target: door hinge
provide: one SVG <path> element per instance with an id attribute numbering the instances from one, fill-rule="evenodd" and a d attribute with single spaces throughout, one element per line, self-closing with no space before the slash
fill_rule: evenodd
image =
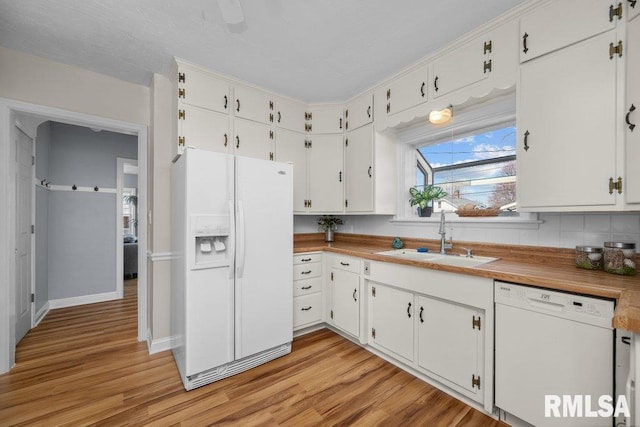
<path id="1" fill-rule="evenodd" d="M 330 280 L 333 281 L 334 281 L 334 274 L 332 271 L 330 275 Z"/>
<path id="2" fill-rule="evenodd" d="M 371 290 L 372 292 L 372 297 L 376 297 L 376 290 L 375 286 L 372 286 Z"/>
<path id="3" fill-rule="evenodd" d="M 269 160 L 272 160 L 273 162 L 274 158 L 274 153 L 272 152 L 270 152 L 269 156 Z"/>
<path id="4" fill-rule="evenodd" d="M 376 337 L 376 332 L 375 328 L 372 328 L 371 331 L 371 335 L 374 340 Z"/>
<path id="5" fill-rule="evenodd" d="M 489 42 L 484 42 L 483 49 L 483 54 L 486 55 L 488 51 L 490 54 L 492 51 L 492 40 L 487 41 Z"/>
<path id="6" fill-rule="evenodd" d="M 33 293 L 31 293 L 31 297 L 30 300 L 31 298 L 31 303 L 34 303 L 35 301 L 35 294 Z"/>
<path id="7" fill-rule="evenodd" d="M 178 97 L 183 99 L 186 98 L 186 89 L 182 88 L 179 88 L 178 91 Z"/>
<path id="8" fill-rule="evenodd" d="M 181 120 L 179 119 L 185 120 L 186 118 L 186 111 L 184 110 L 178 110 L 178 119 Z"/>
<path id="9" fill-rule="evenodd" d="M 492 71 L 492 61 L 491 59 L 487 62 L 488 61 L 484 61 L 483 71 L 485 74 Z"/>
<path id="10" fill-rule="evenodd" d="M 330 313 L 330 318 L 333 319 L 334 317 L 333 310 L 331 310 Z"/>
<path id="11" fill-rule="evenodd" d="M 31 234 L 34 234 L 35 232 L 35 225 L 31 225 Z"/>
<path id="12" fill-rule="evenodd" d="M 623 9 L 622 3 L 618 3 L 618 6 L 614 8 L 614 6 L 610 4 L 609 15 L 609 20 L 611 23 L 616 15 L 618 19 L 618 20 L 622 19 Z"/>
<path id="13" fill-rule="evenodd" d="M 615 181 L 614 182 L 614 178 L 610 177 L 609 180 L 609 194 L 613 194 L 614 190 L 617 190 L 618 194 L 622 194 L 622 184 L 623 186 L 622 178 L 620 177 Z"/>
<path id="14" fill-rule="evenodd" d="M 472 329 L 474 329 L 477 327 L 478 330 L 481 330 L 481 318 L 479 315 L 476 319 L 476 317 L 474 314 L 472 321 Z"/>
<path id="15" fill-rule="evenodd" d="M 473 373 L 472 376 L 472 388 L 477 387 L 478 390 L 480 390 L 481 386 L 481 380 L 480 376 L 478 376 L 476 377 Z"/>
<path id="16" fill-rule="evenodd" d="M 613 58 L 616 53 L 618 57 L 622 57 L 623 53 L 623 42 L 621 41 L 620 40 L 616 46 L 613 42 L 610 43 L 609 50 L 610 59 L 614 59 Z"/>
<path id="17" fill-rule="evenodd" d="M 178 137 L 178 145 L 184 147 L 185 145 L 185 137 Z"/>

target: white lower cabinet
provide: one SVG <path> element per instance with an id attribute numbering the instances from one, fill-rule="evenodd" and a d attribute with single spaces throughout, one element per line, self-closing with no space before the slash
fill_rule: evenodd
<path id="1" fill-rule="evenodd" d="M 315 253 L 303 253 L 294 255 L 293 262 L 293 284 L 294 288 L 293 293 L 293 323 L 294 331 L 322 322 L 323 304 L 322 279 L 323 266 L 321 253 Z"/>
<path id="2" fill-rule="evenodd" d="M 359 294 L 360 278 L 358 274 L 338 269 L 332 269 L 330 275 L 332 302 L 330 315 L 333 325 L 354 336 L 359 338 L 359 319 L 360 315 L 359 302 Z"/>
<path id="3" fill-rule="evenodd" d="M 414 294 L 406 291 L 373 282 L 369 288 L 368 300 L 369 306 L 368 330 L 370 334 L 368 343 L 385 351 L 390 352 L 406 360 L 412 361 L 414 357 Z"/>
<path id="4" fill-rule="evenodd" d="M 482 330 L 483 316 L 482 311 L 451 302 L 423 296 L 417 296 L 418 324 L 418 363 L 420 367 L 440 378 L 445 379 L 476 395 L 481 389 L 483 379 L 481 374 L 482 370 L 483 348 Z"/>

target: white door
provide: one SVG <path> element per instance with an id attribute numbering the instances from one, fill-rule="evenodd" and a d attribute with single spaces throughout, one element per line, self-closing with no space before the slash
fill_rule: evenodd
<path id="1" fill-rule="evenodd" d="M 345 210 L 348 212 L 369 212 L 373 211 L 373 140 L 373 125 L 371 124 L 360 128 L 347 134 L 345 138 L 345 193 L 346 205 Z"/>
<path id="2" fill-rule="evenodd" d="M 16 331 L 16 344 L 20 341 L 31 328 L 31 312 L 32 308 L 31 297 L 31 187 L 33 140 L 16 127 L 16 162 L 15 166 L 16 180 L 16 247 L 15 251 L 16 291 L 15 295 Z"/>
<path id="3" fill-rule="evenodd" d="M 236 193 L 237 199 L 236 234 L 236 330 L 235 358 L 239 359 L 292 341 L 293 325 L 293 266 L 291 260 L 293 249 L 293 169 L 291 164 L 238 157 L 236 161 Z"/>
<path id="4" fill-rule="evenodd" d="M 413 360 L 414 350 L 414 295 L 409 292 L 377 284 L 372 284 L 369 299 L 372 329 L 369 333 L 374 343 L 408 360 Z"/>

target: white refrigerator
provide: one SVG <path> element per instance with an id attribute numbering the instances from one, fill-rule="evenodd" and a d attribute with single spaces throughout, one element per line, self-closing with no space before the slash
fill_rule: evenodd
<path id="1" fill-rule="evenodd" d="M 293 210 L 293 172 L 290 164 L 241 157 L 189 148 L 172 165 L 172 215 L 171 326 L 173 354 L 185 387 L 189 390 L 230 376 L 290 353 L 293 327 L 292 296 Z"/>

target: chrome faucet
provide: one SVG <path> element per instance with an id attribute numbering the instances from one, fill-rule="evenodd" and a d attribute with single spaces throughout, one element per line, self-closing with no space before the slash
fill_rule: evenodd
<path id="1" fill-rule="evenodd" d="M 451 236 L 447 243 L 446 236 L 446 232 L 445 211 L 441 210 L 440 224 L 439 233 L 441 235 L 440 244 L 440 253 L 445 254 L 447 250 L 453 249 L 453 241 Z"/>

